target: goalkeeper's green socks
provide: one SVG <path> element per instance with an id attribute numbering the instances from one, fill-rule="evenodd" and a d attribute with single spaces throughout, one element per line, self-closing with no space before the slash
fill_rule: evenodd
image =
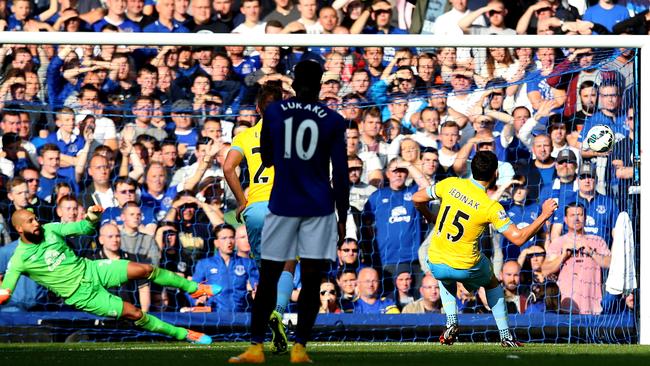
<path id="1" fill-rule="evenodd" d="M 172 287 L 180 289 L 186 292 L 191 293 L 197 291 L 198 287 L 197 283 L 186 279 L 170 271 L 156 267 L 154 269 L 148 279 L 159 285 Z"/>
<path id="2" fill-rule="evenodd" d="M 188 334 L 188 330 L 184 328 L 177 327 L 163 321 L 150 314 L 144 313 L 142 318 L 136 321 L 135 320 L 135 325 L 144 329 L 148 331 L 166 335 L 170 336 L 178 340 L 185 340 Z"/>

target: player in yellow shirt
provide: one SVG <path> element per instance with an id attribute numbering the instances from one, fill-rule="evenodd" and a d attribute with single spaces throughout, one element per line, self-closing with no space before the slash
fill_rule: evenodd
<path id="1" fill-rule="evenodd" d="M 485 288 L 488 304 L 491 309 L 500 333 L 501 345 L 505 347 L 520 347 L 521 343 L 513 339 L 509 330 L 503 290 L 494 274 L 490 260 L 479 251 L 478 239 L 486 228 L 490 224 L 511 242 L 519 246 L 527 242 L 553 214 L 558 204 L 552 199 L 545 201 L 542 207 L 542 212 L 533 223 L 524 228 L 520 229 L 510 221 L 509 217 L 500 203 L 489 198 L 485 190 L 497 180 L 497 156 L 489 151 L 479 151 L 471 162 L 472 179 L 448 178 L 432 186 L 417 192 L 413 197 L 413 201 L 429 220 L 434 216 L 428 211 L 427 203 L 437 198 L 441 201 L 434 228 L 434 232 L 428 254 L 428 264 L 432 274 L 439 282 L 442 301 L 447 318 L 446 330 L 440 337 L 440 343 L 449 345 L 453 344 L 458 335 L 458 327 L 456 298 L 457 282 L 461 283 L 468 291 L 474 291 L 481 287 Z"/>
<path id="2" fill-rule="evenodd" d="M 233 192 L 238 202 L 237 218 L 240 222 L 243 216 L 251 248 L 251 255 L 256 261 L 259 268 L 261 257 L 261 244 L 262 230 L 265 216 L 269 213 L 268 203 L 273 185 L 274 175 L 274 168 L 265 168 L 262 163 L 260 149 L 260 136 L 262 125 L 261 119 L 256 125 L 235 136 L 224 163 L 224 173 L 226 181 Z M 282 319 L 293 290 L 293 275 L 296 265 L 296 261 L 287 261 L 278 282 L 276 308 L 272 314 L 269 323 L 273 336 L 273 353 L 282 354 L 288 351 L 288 342 Z M 257 98 L 257 109 L 260 116 L 268 104 L 282 99 L 282 91 L 279 87 L 271 86 L 263 86 Z M 236 172 L 237 168 L 244 158 L 247 162 L 249 179 L 248 196 L 245 195 Z"/>

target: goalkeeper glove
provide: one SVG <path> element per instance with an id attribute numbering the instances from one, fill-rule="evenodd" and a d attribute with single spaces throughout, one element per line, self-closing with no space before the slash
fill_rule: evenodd
<path id="1" fill-rule="evenodd" d="M 11 295 L 11 290 L 9 289 L 0 289 L 0 305 L 4 304 L 6 302 L 10 299 Z"/>
<path id="2" fill-rule="evenodd" d="M 94 205 L 89 208 L 86 215 L 86 219 L 92 223 L 97 223 L 100 219 L 103 211 L 102 207 L 98 205 Z"/>

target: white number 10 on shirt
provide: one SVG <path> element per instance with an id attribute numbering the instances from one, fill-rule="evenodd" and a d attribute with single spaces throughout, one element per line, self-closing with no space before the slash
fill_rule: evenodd
<path id="1" fill-rule="evenodd" d="M 305 119 L 299 123 L 295 138 L 295 149 L 298 157 L 303 160 L 309 160 L 314 155 L 318 139 L 318 126 L 314 120 L 310 119 Z M 285 142 L 284 159 L 292 159 L 293 133 L 293 117 L 290 117 L 284 120 L 285 128 Z M 310 138 L 307 150 L 304 149 L 304 137 L 306 130 L 310 130 Z"/>

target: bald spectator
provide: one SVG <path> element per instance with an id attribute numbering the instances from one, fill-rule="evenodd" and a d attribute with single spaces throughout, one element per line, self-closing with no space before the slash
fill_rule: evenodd
<path id="1" fill-rule="evenodd" d="M 99 242 L 100 246 L 88 258 L 96 260 L 102 259 L 105 260 L 125 260 L 137 262 L 138 258 L 134 255 L 123 250 L 120 231 L 116 224 L 108 223 L 101 226 L 99 233 Z M 149 283 L 145 280 L 133 280 L 125 283 L 117 288 L 109 289 L 110 292 L 120 297 L 125 301 L 129 301 L 134 304 L 138 304 L 144 311 L 148 311 L 151 303 L 151 296 Z"/>
<path id="2" fill-rule="evenodd" d="M 525 313 L 526 307 L 526 300 L 527 296 L 524 294 L 519 294 L 520 274 L 521 267 L 517 261 L 512 260 L 504 263 L 500 273 L 500 277 L 504 290 L 504 299 L 506 303 L 506 307 L 509 314 L 521 314 Z"/>
<path id="3" fill-rule="evenodd" d="M 380 283 L 379 276 L 376 270 L 372 268 L 364 268 L 359 271 L 358 281 L 359 297 L 353 302 L 354 306 L 354 314 L 398 314 L 399 310 L 393 301 L 384 297 L 379 297 L 379 289 Z"/>
<path id="4" fill-rule="evenodd" d="M 419 291 L 421 298 L 405 306 L 402 310 L 401 314 L 413 314 L 436 313 L 441 313 L 442 309 L 442 304 L 440 296 L 440 291 L 438 281 L 432 276 L 429 274 L 423 278 Z"/>

